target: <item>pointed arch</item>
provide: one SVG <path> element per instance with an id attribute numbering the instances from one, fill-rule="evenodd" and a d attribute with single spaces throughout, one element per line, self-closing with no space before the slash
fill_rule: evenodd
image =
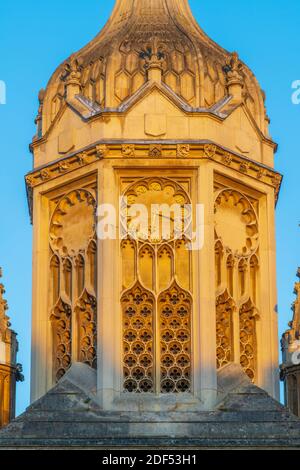
<path id="1" fill-rule="evenodd" d="M 239 278 L 239 289 L 240 297 L 242 297 L 246 294 L 248 293 L 246 291 L 247 287 L 247 280 L 248 268 L 249 268 L 248 264 L 248 260 L 244 258 L 242 258 L 239 262 L 238 266 Z"/>
<path id="2" fill-rule="evenodd" d="M 170 284 L 174 276 L 174 254 L 172 249 L 169 244 L 165 243 L 158 248 L 157 262 L 158 286 L 158 290 L 161 291 L 167 288 Z"/>
<path id="3" fill-rule="evenodd" d="M 82 294 L 84 289 L 85 283 L 85 259 L 83 255 L 79 254 L 76 258 L 75 264 L 76 268 L 76 288 L 77 292 L 76 293 L 78 299 Z"/>
<path id="4" fill-rule="evenodd" d="M 191 251 L 189 248 L 189 241 L 186 237 L 182 237 L 182 238 L 175 241 L 175 277 L 177 281 L 184 289 L 189 290 L 191 289 L 192 279 L 192 273 L 191 268 L 192 262 L 191 255 Z"/>
<path id="5" fill-rule="evenodd" d="M 224 254 L 224 250 L 222 242 L 218 239 L 215 244 L 215 265 L 216 277 L 215 275 L 216 281 L 216 288 L 217 288 L 221 285 L 223 280 L 222 279 L 222 263 Z"/>
<path id="6" fill-rule="evenodd" d="M 89 265 L 89 283 L 90 289 L 91 287 L 96 295 L 97 289 L 97 244 L 95 240 L 91 240 L 88 246 L 87 252 L 87 256 Z"/>
<path id="7" fill-rule="evenodd" d="M 64 287 L 64 291 L 71 303 L 72 299 L 72 262 L 70 258 L 65 258 L 63 261 L 63 271 Z"/>
<path id="8" fill-rule="evenodd" d="M 227 274 L 227 281 L 228 291 L 229 295 L 233 297 L 234 291 L 234 273 L 235 261 L 233 256 L 232 253 L 230 253 L 227 258 L 226 262 Z"/>
<path id="9" fill-rule="evenodd" d="M 129 238 L 125 238 L 127 239 L 122 240 L 121 244 L 122 262 L 122 284 L 123 289 L 128 289 L 133 285 L 136 280 L 137 269 L 136 264 L 137 266 L 137 245 L 135 240 Z"/>
<path id="10" fill-rule="evenodd" d="M 257 288 L 258 290 L 258 278 L 259 264 L 259 260 L 257 254 L 255 254 L 251 257 L 250 262 L 250 292 L 254 303 L 256 304 L 258 295 Z"/>
<path id="11" fill-rule="evenodd" d="M 53 305 L 55 305 L 59 298 L 60 292 L 60 260 L 58 256 L 57 255 L 53 255 L 50 261 L 51 281 L 52 306 Z"/>
<path id="12" fill-rule="evenodd" d="M 144 286 L 148 289 L 153 290 L 155 289 L 155 252 L 153 248 L 150 244 L 144 244 L 139 251 L 138 259 L 139 277 Z"/>

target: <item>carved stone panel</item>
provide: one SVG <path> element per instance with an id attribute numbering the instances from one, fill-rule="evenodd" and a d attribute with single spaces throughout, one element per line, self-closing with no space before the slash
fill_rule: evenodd
<path id="1" fill-rule="evenodd" d="M 257 356 L 256 323 L 259 318 L 258 314 L 259 290 L 259 243 L 258 216 L 253 202 L 240 191 L 230 188 L 218 190 L 215 206 L 215 233 L 216 243 L 215 247 L 216 273 L 216 305 L 217 323 L 216 327 L 217 347 L 217 367 L 219 368 L 231 362 L 239 362 L 250 379 L 254 382 L 257 376 Z M 233 336 L 237 334 L 239 331 L 239 338 Z M 238 314 L 234 314 L 237 309 Z"/>
<path id="2" fill-rule="evenodd" d="M 159 309 L 160 332 L 161 376 L 161 393 L 180 392 L 189 392 L 191 389 L 191 313 L 192 304 L 191 297 L 174 283 L 172 287 L 160 295 L 158 303 Z"/>
<path id="3" fill-rule="evenodd" d="M 145 290 L 138 282 L 132 289 L 124 293 L 121 300 L 123 315 L 123 343 L 124 365 L 124 390 L 127 392 L 138 392 L 142 393 L 154 391 L 154 311 L 155 305 L 154 298 L 151 293 Z"/>
<path id="4" fill-rule="evenodd" d="M 58 382 L 74 361 L 83 362 L 96 369 L 97 361 L 97 302 L 96 298 L 97 280 L 97 245 L 95 239 L 95 220 L 96 202 L 92 190 L 80 188 L 71 191 L 62 196 L 56 203 L 50 222 L 49 233 L 50 255 L 50 297 L 52 333 L 53 365 L 53 380 Z"/>
<path id="5" fill-rule="evenodd" d="M 158 394 L 191 392 L 192 386 L 191 355 L 191 343 L 192 295 L 189 291 L 192 277 L 192 265 L 190 253 L 187 247 L 188 240 L 184 233 L 183 207 L 190 202 L 189 196 L 184 188 L 172 179 L 151 177 L 142 179 L 130 185 L 125 192 L 125 204 L 122 209 L 129 228 L 128 237 L 121 242 L 123 273 L 122 285 L 128 287 L 134 280 L 136 284 L 130 289 L 122 293 L 121 300 L 123 318 L 124 346 L 123 351 L 124 373 L 124 389 L 128 392 L 154 392 Z M 146 230 L 135 229 L 135 216 L 131 212 L 132 205 L 142 205 L 146 210 L 148 226 Z M 166 218 L 169 226 L 168 237 L 160 231 Z M 161 208 L 172 208 L 179 207 L 179 212 L 164 212 Z M 183 235 L 178 240 L 175 235 L 179 225 Z M 142 309 L 146 302 L 147 309 Z"/>

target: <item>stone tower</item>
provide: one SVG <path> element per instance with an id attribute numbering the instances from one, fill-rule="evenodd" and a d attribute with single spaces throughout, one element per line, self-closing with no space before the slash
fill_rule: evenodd
<path id="1" fill-rule="evenodd" d="M 288 408 L 296 415 L 300 417 L 300 282 L 295 283 L 295 292 L 297 298 L 292 307 L 293 313 L 293 319 L 289 324 L 290 329 L 283 334 L 281 345 L 282 343 L 282 353 L 283 355 L 281 369 L 281 378 L 284 382 L 285 392 L 285 402 Z M 299 267 L 297 275 L 300 279 L 300 269 Z"/>
<path id="2" fill-rule="evenodd" d="M 58 67 L 45 89 L 40 92 L 36 136 L 32 144 L 34 169 L 26 178 L 34 232 L 32 339 L 32 406 L 23 420 L 18 421 L 18 438 L 50 447 L 45 435 L 69 445 L 84 435 L 90 445 L 128 445 L 133 442 L 158 444 L 193 443 L 219 445 L 220 411 L 213 412 L 226 399 L 225 412 L 234 412 L 236 424 L 224 427 L 224 445 L 238 445 L 240 432 L 250 442 L 279 442 L 281 438 L 280 417 L 271 432 L 262 424 L 255 440 L 247 426 L 250 408 L 253 421 L 265 422 L 260 413 L 264 402 L 268 412 L 282 412 L 279 404 L 272 399 L 279 396 L 275 261 L 274 213 L 282 177 L 274 169 L 275 144 L 270 137 L 263 93 L 254 75 L 235 53 L 229 53 L 208 38 L 194 19 L 187 0 L 117 0 L 109 21 L 96 38 Z M 134 226 L 133 209 L 138 203 L 148 210 L 152 205 L 179 206 L 179 212 L 168 217 L 171 226 L 167 238 L 152 228 L 156 224 L 160 227 L 167 216 L 158 208 L 147 230 L 136 230 L 134 237 L 122 229 Z M 69 426 L 75 406 L 75 395 L 78 400 L 77 427 Z M 55 400 L 60 411 L 60 427 L 55 426 L 55 414 L 51 414 Z M 175 234 L 181 226 L 188 227 L 179 239 Z M 16 435 L 16 428 L 4 434 L 7 440 Z M 211 439 L 204 437 L 207 420 Z M 43 434 L 46 412 L 48 424 Z M 185 208 L 191 208 L 188 221 Z M 41 420 L 38 432 L 35 423 Z"/>
<path id="3" fill-rule="evenodd" d="M 5 314 L 8 308 L 7 303 L 2 297 L 5 293 L 4 286 L 0 283 L 0 428 L 8 424 L 15 416 L 16 384 L 16 380 L 21 376 L 19 375 L 20 367 L 16 362 L 18 347 L 18 343 L 16 337 L 16 333 L 10 329 L 9 317 Z M 2 276 L 2 271 L 0 267 L 0 279 Z"/>
<path id="4" fill-rule="evenodd" d="M 195 21 L 186 0 L 117 1 L 111 17 L 101 33 L 83 49 L 72 56 L 57 69 L 40 97 L 37 135 L 32 144 L 34 170 L 26 177 L 30 196 L 34 230 L 34 266 L 32 400 L 39 398 L 62 377 L 73 362 L 84 362 L 97 369 L 99 399 L 105 408 L 113 408 L 115 399 L 123 396 L 124 391 L 147 392 L 153 397 L 166 392 L 180 398 L 182 392 L 189 392 L 207 406 L 214 404 L 218 369 L 231 362 L 240 364 L 253 382 L 278 398 L 278 368 L 275 268 L 274 209 L 281 178 L 273 169 L 274 144 L 269 135 L 263 93 L 251 71 L 239 59 L 237 53 L 229 54 L 207 37 Z M 118 213 L 119 197 L 128 196 L 129 207 L 133 203 L 204 204 L 204 249 L 196 251 L 186 251 L 187 240 L 150 241 L 146 239 L 97 241 L 95 233 L 95 206 L 112 203 Z M 179 301 L 166 320 L 164 311 L 169 308 L 172 296 Z M 149 317 L 143 324 L 140 312 L 149 309 Z M 180 319 L 175 312 L 185 309 L 187 315 Z M 134 308 L 136 296 L 142 297 L 140 307 Z M 178 357 L 169 348 L 167 338 L 171 340 Z M 141 349 L 146 354 L 139 357 L 136 352 Z M 128 309 L 133 309 L 132 317 L 128 317 Z"/>

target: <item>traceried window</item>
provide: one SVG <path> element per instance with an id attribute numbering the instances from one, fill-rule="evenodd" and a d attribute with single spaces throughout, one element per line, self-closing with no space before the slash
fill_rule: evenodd
<path id="1" fill-rule="evenodd" d="M 257 371 L 257 350 L 256 325 L 259 318 L 258 311 L 259 244 L 258 219 L 256 204 L 239 191 L 227 188 L 217 190 L 215 208 L 215 240 L 216 292 L 216 313 L 217 323 L 216 327 L 217 345 L 217 367 L 219 368 L 231 362 L 239 362 L 251 380 L 255 382 Z"/>
<path id="2" fill-rule="evenodd" d="M 97 248 L 95 237 L 95 217 L 96 203 L 93 189 L 76 189 L 66 194 L 57 200 L 50 222 L 50 319 L 52 327 L 53 373 L 53 380 L 58 381 L 65 373 L 74 361 L 82 362 L 96 368 L 97 356 L 96 352 L 97 346 L 97 297 L 96 292 L 97 270 L 96 258 Z"/>
<path id="3" fill-rule="evenodd" d="M 125 392 L 138 393 L 177 393 L 190 392 L 192 387 L 191 346 L 192 316 L 192 298 L 191 287 L 192 271 L 191 252 L 187 249 L 188 239 L 184 233 L 180 240 L 175 237 L 176 226 L 183 225 L 184 205 L 190 203 L 189 196 L 183 187 L 175 181 L 164 178 L 145 178 L 129 186 L 125 193 L 126 199 L 122 209 L 129 229 L 134 221 L 129 214 L 132 205 L 139 204 L 147 208 L 148 219 L 148 233 L 137 233 L 136 237 L 126 236 L 121 243 L 123 292 L 121 298 L 123 321 L 123 388 Z M 171 211 L 169 219 L 170 229 L 168 237 L 162 237 L 162 230 L 153 230 L 154 219 L 151 213 L 153 205 L 180 208 L 179 214 Z M 157 225 L 161 229 L 167 214 L 162 210 L 157 209 Z"/>

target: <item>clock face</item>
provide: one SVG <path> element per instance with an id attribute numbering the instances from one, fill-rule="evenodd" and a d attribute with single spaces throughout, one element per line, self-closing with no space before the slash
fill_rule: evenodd
<path id="1" fill-rule="evenodd" d="M 167 240 L 182 238 L 189 227 L 191 223 L 191 217 L 190 200 L 184 189 L 175 182 L 163 178 L 156 179 L 152 178 L 143 180 L 130 187 L 122 199 L 121 207 L 122 227 L 125 236 L 129 237 L 142 241 L 147 241 L 151 243 L 160 243 Z"/>

